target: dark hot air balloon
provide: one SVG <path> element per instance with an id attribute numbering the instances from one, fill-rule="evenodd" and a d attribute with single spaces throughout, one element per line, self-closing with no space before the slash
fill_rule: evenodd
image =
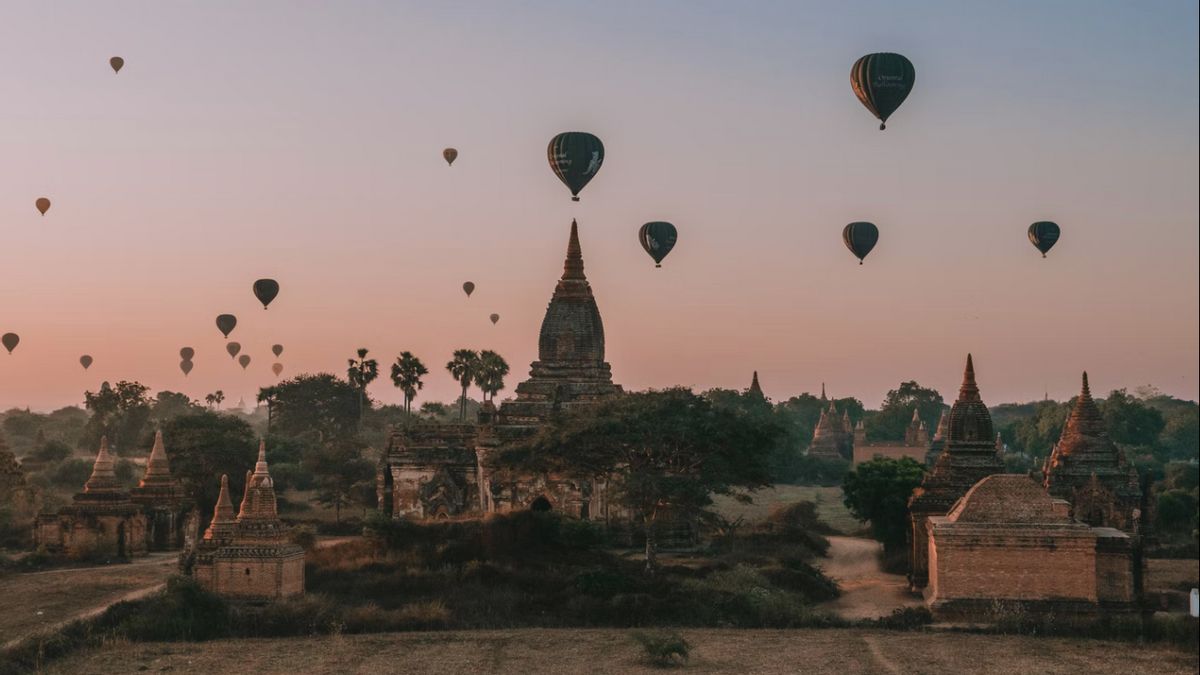
<path id="1" fill-rule="evenodd" d="M 571 191 L 573 201 L 579 201 L 578 194 L 598 172 L 604 160 L 604 146 L 598 137 L 586 132 L 567 132 L 556 135 L 550 142 L 547 150 L 548 160 L 553 171 Z"/>
<path id="2" fill-rule="evenodd" d="M 237 325 L 237 319 L 234 315 L 228 314 L 221 314 L 216 319 L 216 324 L 221 333 L 227 338 Z"/>
<path id="3" fill-rule="evenodd" d="M 915 81 L 915 70 L 911 62 L 903 55 L 891 53 L 876 53 L 864 56 L 853 64 L 851 75 L 851 83 L 855 94 L 863 105 L 881 121 L 880 130 L 885 129 L 887 120 L 903 102 L 909 94 Z"/>
<path id="4" fill-rule="evenodd" d="M 17 334 L 9 332 L 0 337 L 0 345 L 1 343 L 10 355 L 20 342 L 20 338 Z"/>
<path id="5" fill-rule="evenodd" d="M 489 318 L 493 325 L 497 324 L 500 319 L 500 315 L 498 314 L 492 313 Z"/>
<path id="6" fill-rule="evenodd" d="M 1030 241 L 1042 254 L 1044 259 L 1047 253 L 1056 244 L 1060 237 L 1061 229 L 1056 223 L 1048 221 L 1040 221 L 1031 224 L 1028 230 L 1028 237 Z"/>
<path id="7" fill-rule="evenodd" d="M 251 362 L 251 356 L 244 354 L 238 358 L 238 362 L 241 367 L 245 370 Z"/>
<path id="8" fill-rule="evenodd" d="M 35 200 L 35 206 L 42 216 L 47 212 L 51 205 L 49 198 L 41 197 Z"/>
<path id="9" fill-rule="evenodd" d="M 93 358 L 89 355 L 82 355 L 79 360 L 80 363 L 85 370 L 87 370 L 93 362 Z"/>
<path id="10" fill-rule="evenodd" d="M 443 156 L 448 165 L 452 165 L 458 155 L 458 151 L 454 148 L 445 148 L 443 151 Z"/>
<path id="11" fill-rule="evenodd" d="M 283 369 L 283 365 L 277 362 L 272 365 L 272 372 L 278 377 L 281 373 Z"/>
<path id="12" fill-rule="evenodd" d="M 472 281 L 468 281 L 463 283 L 462 288 L 468 298 L 469 298 L 475 289 L 475 285 Z"/>
<path id="13" fill-rule="evenodd" d="M 179 352 L 181 359 L 186 361 L 190 361 L 194 356 L 195 352 L 193 348 L 189 347 L 182 347 Z"/>
<path id="14" fill-rule="evenodd" d="M 255 296 L 263 305 L 265 310 L 279 293 L 279 285 L 274 279 L 259 279 L 253 283 L 253 291 Z"/>
<path id="15" fill-rule="evenodd" d="M 241 345 L 237 342 L 229 342 L 226 346 L 227 351 L 231 357 L 231 358 L 236 357 L 241 350 Z"/>
<path id="16" fill-rule="evenodd" d="M 874 224 L 867 222 L 853 222 L 845 226 L 842 235 L 846 247 L 860 260 L 860 266 L 863 260 L 871 251 L 877 243 L 879 236 L 878 229 Z"/>
<path id="17" fill-rule="evenodd" d="M 273 353 L 278 358 L 282 353 L 284 349 L 281 344 L 274 344 L 271 349 Z"/>
<path id="18" fill-rule="evenodd" d="M 186 377 L 192 370 L 194 365 L 192 361 L 187 359 L 183 359 L 180 364 L 180 368 L 183 373 Z"/>
<path id="19" fill-rule="evenodd" d="M 656 261 L 656 267 L 661 267 L 661 262 L 673 248 L 677 240 L 677 229 L 669 222 L 656 221 L 644 224 L 639 230 L 638 237 L 643 249 Z"/>
<path id="20" fill-rule="evenodd" d="M 119 73 L 124 64 L 124 59 L 118 56 L 114 56 L 109 60 L 110 65 L 114 71 L 114 73 Z"/>

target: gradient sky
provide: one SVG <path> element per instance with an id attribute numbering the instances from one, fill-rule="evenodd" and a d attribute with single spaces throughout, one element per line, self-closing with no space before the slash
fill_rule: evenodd
<path id="1" fill-rule="evenodd" d="M 199 397 L 220 387 L 232 402 L 272 382 L 270 344 L 283 343 L 285 374 L 343 369 L 360 345 L 384 363 L 371 395 L 391 403 L 401 398 L 386 376 L 387 362 L 408 348 L 432 370 L 420 400 L 453 398 L 457 386 L 441 367 L 456 347 L 495 348 L 513 365 L 507 394 L 535 359 L 537 329 L 561 267 L 570 219 L 578 216 L 587 271 L 604 317 L 615 380 L 632 389 L 673 385 L 745 387 L 756 368 L 767 394 L 777 399 L 821 387 L 876 405 L 901 380 L 914 378 L 953 397 L 967 351 L 974 352 L 983 396 L 988 403 L 1072 395 L 1085 368 L 1097 392 L 1152 383 L 1170 394 L 1198 398 L 1198 128 L 1197 4 L 1190 0 L 1147 2 L 707 2 L 214 2 L 4 2 L 0 14 L 0 329 L 23 337 L 15 355 L 0 354 L 0 408 L 76 404 L 103 380 L 129 379 Z M 915 90 L 882 134 L 849 89 L 853 60 L 872 51 L 901 51 L 918 69 Z M 607 144 L 605 166 L 576 205 L 546 165 L 545 145 L 556 132 L 590 130 Z M 639 225 L 660 218 L 677 224 L 681 241 L 659 271 L 635 242 Z M 843 247 L 839 230 L 854 219 L 878 223 L 882 241 L 861 268 Z M 254 359 L 245 374 L 226 354 L 213 318 L 224 311 L 239 315 L 235 338 Z M 1030 221 L 1059 221 L 1064 238 L 1044 261 L 1025 239 Z M 249 287 L 266 275 L 284 287 L 269 312 L 257 307 Z M 196 348 L 196 368 L 186 380 L 178 370 L 178 348 Z M 450 144 L 461 151 L 452 169 L 439 156 Z M 54 202 L 44 219 L 32 205 L 43 194 Z M 127 60 L 119 76 L 107 64 L 113 54 Z M 468 301 L 459 288 L 468 278 L 479 286 Z M 86 374 L 76 360 L 85 352 L 96 359 Z"/>

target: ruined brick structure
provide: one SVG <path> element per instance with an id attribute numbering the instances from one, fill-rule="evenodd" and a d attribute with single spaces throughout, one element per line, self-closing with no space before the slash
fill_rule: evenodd
<path id="1" fill-rule="evenodd" d="M 555 411 L 590 405 L 621 394 L 621 387 L 612 382 L 611 367 L 605 360 L 605 338 L 601 317 L 584 269 L 577 224 L 572 222 L 563 273 L 556 286 L 539 331 L 538 359 L 531 364 L 530 377 L 516 386 L 514 399 L 504 401 L 498 409 L 486 402 L 476 424 L 444 425 L 416 424 L 394 430 L 379 467 L 377 483 L 380 510 L 397 518 L 432 518 L 507 512 L 526 508 L 553 510 L 588 519 L 609 518 L 605 484 L 597 481 L 581 481 L 548 475 L 529 475 L 490 471 L 487 467 L 488 454 L 538 431 Z"/>
<path id="2" fill-rule="evenodd" d="M 213 592 L 232 599 L 260 602 L 300 595 L 304 593 L 304 550 L 289 541 L 287 528 L 278 517 L 275 492 L 266 460 L 265 445 L 261 441 L 254 472 L 247 472 L 245 491 L 236 518 L 229 494 L 227 476 L 222 476 L 220 492 L 211 523 L 192 555 L 185 557 L 182 563 L 200 585 Z"/>
<path id="3" fill-rule="evenodd" d="M 928 517 L 928 583 L 924 592 L 928 605 L 939 618 L 972 618 L 1002 612 L 1090 613 L 1133 609 L 1137 598 L 1136 583 L 1137 571 L 1131 538 L 1119 530 L 1080 523 L 1070 517 L 1068 502 L 1050 496 L 1035 480 L 1023 474 L 996 474 L 981 479 L 957 502 L 947 515 Z"/>
<path id="4" fill-rule="evenodd" d="M 926 426 L 919 416 L 918 411 L 914 408 L 912 418 L 906 429 L 904 443 L 870 442 L 867 438 L 865 427 L 861 419 L 854 431 L 852 453 L 854 465 L 879 457 L 894 459 L 907 457 L 924 464 L 930 447 L 930 440 Z"/>
<path id="5" fill-rule="evenodd" d="M 935 464 L 943 449 L 945 444 L 945 440 L 948 430 L 948 416 L 944 409 L 940 416 L 937 427 L 926 454 L 925 463 L 931 467 Z"/>
<path id="6" fill-rule="evenodd" d="M 993 427 L 988 409 L 981 399 L 975 377 L 972 356 L 968 354 L 963 380 L 958 396 L 949 413 L 944 447 L 932 469 L 924 478 L 920 487 L 915 489 L 909 501 L 910 519 L 909 541 L 910 583 L 914 589 L 924 588 L 928 578 L 928 546 L 927 519 L 931 516 L 944 516 L 972 486 L 989 475 L 1003 472 L 1003 465 L 995 450 Z"/>
<path id="7" fill-rule="evenodd" d="M 828 401 L 828 406 L 821 411 L 807 454 L 811 457 L 825 459 L 847 459 L 851 457 L 854 440 L 854 430 L 847 412 L 838 415 L 835 401 L 827 398 L 824 384 L 822 384 L 821 402 Z"/>
<path id="8" fill-rule="evenodd" d="M 109 452 L 107 439 L 102 437 L 92 473 L 81 492 L 75 495 L 72 504 L 62 508 L 55 514 L 42 514 L 37 519 L 35 529 L 35 543 L 39 549 L 74 559 L 94 557 L 112 557 L 125 558 L 145 554 L 147 550 L 147 520 L 141 506 L 131 500 L 129 492 L 121 487 L 115 474 L 113 457 Z"/>
<path id="9" fill-rule="evenodd" d="M 138 486 L 130 490 L 130 500 L 142 507 L 147 519 L 147 545 L 150 550 L 161 551 L 182 549 L 184 541 L 184 522 L 191 507 L 190 500 L 186 499 L 180 482 L 171 475 L 168 458 L 161 431 L 156 432 L 144 475 Z"/>

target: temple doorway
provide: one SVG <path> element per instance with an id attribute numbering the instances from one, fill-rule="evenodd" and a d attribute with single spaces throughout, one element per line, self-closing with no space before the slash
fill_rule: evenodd
<path id="1" fill-rule="evenodd" d="M 548 512 L 552 510 L 552 505 L 548 499 L 544 496 L 540 496 L 530 504 L 530 511 L 537 512 Z"/>
<path id="2" fill-rule="evenodd" d="M 394 515 L 394 480 L 389 466 L 385 465 L 383 468 L 383 488 L 381 498 L 380 508 L 381 512 L 390 517 Z"/>

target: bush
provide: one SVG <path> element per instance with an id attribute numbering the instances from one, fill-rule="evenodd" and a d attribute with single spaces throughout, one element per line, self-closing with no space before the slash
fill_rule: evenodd
<path id="1" fill-rule="evenodd" d="M 796 460 L 794 484 L 810 486 L 832 487 L 841 485 L 845 475 L 851 469 L 851 463 L 844 459 L 826 459 L 805 455 Z"/>
<path id="2" fill-rule="evenodd" d="M 54 468 L 50 474 L 50 482 L 56 486 L 77 489 L 81 488 L 91 475 L 92 463 L 82 459 L 75 458 L 66 460 Z"/>
<path id="3" fill-rule="evenodd" d="M 312 550 L 315 546 L 317 539 L 315 530 L 310 526 L 306 525 L 298 526 L 292 528 L 289 534 L 290 541 L 308 551 Z"/>
<path id="4" fill-rule="evenodd" d="M 1197 517 L 1197 500 L 1190 494 L 1182 490 L 1169 490 L 1158 495 L 1157 506 L 1157 525 L 1163 530 L 1180 532 L 1185 531 L 1190 531 L 1195 528 Z"/>
<path id="5" fill-rule="evenodd" d="M 46 463 L 60 462 L 70 457 L 73 453 L 71 447 L 65 443 L 59 440 L 49 440 L 41 446 L 36 448 L 29 457 L 39 462 L 48 462 Z"/>
<path id="6" fill-rule="evenodd" d="M 642 646 L 647 661 L 653 665 L 660 667 L 667 667 L 686 664 L 689 658 L 692 645 L 676 632 L 661 632 L 649 633 L 635 630 L 631 635 L 634 641 Z"/>

